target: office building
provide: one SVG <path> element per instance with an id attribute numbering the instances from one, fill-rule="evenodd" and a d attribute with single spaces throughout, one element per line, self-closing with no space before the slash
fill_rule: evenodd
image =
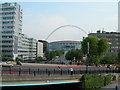
<path id="1" fill-rule="evenodd" d="M 0 29 L 1 37 L 2 37 L 0 45 L 1 45 L 2 56 L 5 57 L 9 58 L 11 60 L 15 60 L 17 57 L 22 59 L 23 60 L 31 59 L 35 58 L 36 52 L 36 42 L 38 41 L 32 38 L 28 38 L 25 34 L 22 34 L 22 11 L 21 6 L 16 3 L 2 3 L 4 4 L 0 4 Z"/>
<path id="2" fill-rule="evenodd" d="M 118 3 L 118 32 L 120 32 L 120 0 Z"/>
<path id="3" fill-rule="evenodd" d="M 120 53 L 120 32 L 110 32 L 102 31 L 102 33 L 99 29 L 97 32 L 98 33 L 92 33 L 88 34 L 88 36 L 92 35 L 93 36 L 97 36 L 99 39 L 103 37 L 107 37 L 106 38 L 108 41 L 110 45 L 109 49 L 107 54 L 111 55 L 114 54 L 118 54 L 119 51 Z"/>
<path id="4" fill-rule="evenodd" d="M 43 57 L 46 57 L 46 55 L 48 52 L 48 42 L 44 40 L 39 40 L 37 41 L 43 43 Z"/>
<path id="5" fill-rule="evenodd" d="M 37 42 L 37 57 L 43 57 L 43 43 L 41 42 Z"/>

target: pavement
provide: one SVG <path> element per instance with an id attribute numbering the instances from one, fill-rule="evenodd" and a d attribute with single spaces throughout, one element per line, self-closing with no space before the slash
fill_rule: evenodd
<path id="1" fill-rule="evenodd" d="M 36 63 L 22 63 L 22 66 L 28 66 L 37 67 L 41 66 L 50 67 L 59 67 L 57 66 L 64 67 L 87 67 L 84 65 L 73 65 L 61 64 L 48 64 Z M 16 62 L 12 61 L 7 62 L 10 63 L 14 65 L 15 66 L 19 66 L 21 65 L 16 65 Z"/>
<path id="2" fill-rule="evenodd" d="M 22 63 L 22 66 L 33 66 L 34 67 L 39 66 L 52 67 L 59 67 L 57 66 L 64 67 L 87 67 L 84 65 L 66 65 L 62 64 L 64 65 L 60 64 L 46 64 L 34 63 Z"/>
<path id="3" fill-rule="evenodd" d="M 33 80 L 29 81 L 23 81 L 11 82 L 3 82 L 1 83 L 5 85 L 8 84 L 30 84 L 41 83 L 45 83 L 58 82 L 65 82 L 78 81 L 78 79 L 74 79 L 72 80 L 48 80 L 36 81 L 31 81 Z"/>
<path id="4" fill-rule="evenodd" d="M 98 90 L 120 90 L 120 76 L 118 80 L 113 82 L 110 84 L 99 89 L 95 89 Z"/>

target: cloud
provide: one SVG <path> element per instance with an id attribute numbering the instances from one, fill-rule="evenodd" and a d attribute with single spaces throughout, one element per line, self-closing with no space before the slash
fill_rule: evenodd
<path id="1" fill-rule="evenodd" d="M 24 19 L 25 17 L 23 24 L 23 33 L 25 33 L 29 36 L 31 36 L 37 39 L 45 39 L 52 31 L 58 27 L 63 25 L 68 24 L 68 20 L 65 20 L 67 19 L 61 16 L 50 16 L 52 17 L 48 16 L 38 16 L 34 17 L 30 14 L 31 15 L 24 15 Z"/>
<path id="2" fill-rule="evenodd" d="M 40 39 L 45 40 L 51 32 L 55 30 L 57 28 L 63 25 L 69 25 L 69 24 L 71 25 L 70 21 L 69 21 L 65 18 L 62 16 L 56 15 L 58 16 L 38 16 L 34 17 L 31 15 L 26 15 L 25 20 L 23 24 L 24 25 L 23 27 L 24 31 L 23 29 L 24 32 L 22 33 L 26 33 L 29 36 L 37 39 L 40 40 Z M 49 37 L 48 41 L 63 40 L 79 40 L 83 38 L 84 35 L 85 37 L 85 34 L 80 30 L 76 28 L 72 27 L 63 27 L 65 28 L 61 28 L 55 32 Z"/>

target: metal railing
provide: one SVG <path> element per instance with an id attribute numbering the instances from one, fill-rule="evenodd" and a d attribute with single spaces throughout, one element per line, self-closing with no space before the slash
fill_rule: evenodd
<path id="1" fill-rule="evenodd" d="M 60 76 L 65 75 L 72 75 L 87 74 L 100 74 L 115 73 L 120 73 L 120 70 L 110 69 L 89 69 L 88 68 L 87 73 L 85 69 L 74 70 L 73 72 L 68 69 L 47 69 L 49 68 L 44 69 L 36 68 L 37 69 L 28 68 L 22 69 L 24 68 L 13 68 L 9 67 L 9 68 L 4 69 L 0 72 L 2 76 L 3 75 L 16 75 L 21 76 L 25 75 L 30 76 L 47 76 L 58 75 L 62 75 Z"/>

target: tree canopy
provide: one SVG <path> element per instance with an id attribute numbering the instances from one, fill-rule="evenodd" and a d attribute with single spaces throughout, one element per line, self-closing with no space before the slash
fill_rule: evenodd
<path id="1" fill-rule="evenodd" d="M 47 56 L 46 54 L 47 59 L 51 60 L 57 56 L 60 56 L 64 54 L 64 50 L 55 50 L 57 51 L 52 51 L 48 52 Z"/>
<path id="2" fill-rule="evenodd" d="M 83 59 L 82 58 L 83 55 L 82 50 L 77 49 L 73 49 L 69 51 L 68 51 L 65 57 L 66 57 L 67 60 L 74 60 L 74 58 L 77 60 Z"/>
<path id="3" fill-rule="evenodd" d="M 109 45 L 107 39 L 103 37 L 104 38 L 99 39 L 95 36 L 91 36 L 87 37 L 83 40 L 81 44 L 82 44 L 82 48 L 81 48 L 83 52 L 84 55 L 88 55 L 89 59 L 89 63 L 90 62 L 97 64 L 100 62 L 101 58 L 103 58 L 104 54 L 105 55 L 109 48 Z M 89 41 L 89 56 L 88 53 L 88 44 L 87 44 Z"/>

